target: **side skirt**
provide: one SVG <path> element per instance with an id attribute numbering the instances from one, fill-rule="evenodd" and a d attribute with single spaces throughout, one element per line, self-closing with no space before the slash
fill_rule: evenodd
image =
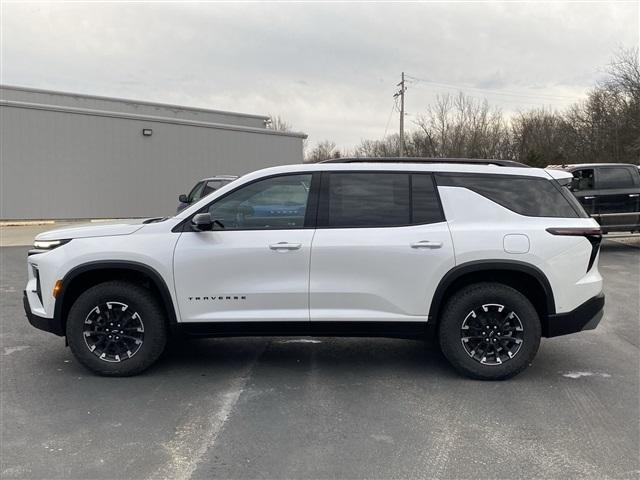
<path id="1" fill-rule="evenodd" d="M 231 337 L 254 336 L 314 336 L 337 337 L 378 337 L 412 339 L 424 339 L 429 335 L 430 329 L 426 322 L 221 322 L 219 323 L 179 323 L 175 325 L 176 333 L 188 337 Z"/>

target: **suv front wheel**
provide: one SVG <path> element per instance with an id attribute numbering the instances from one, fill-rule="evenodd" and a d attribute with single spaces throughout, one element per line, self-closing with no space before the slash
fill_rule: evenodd
<path id="1" fill-rule="evenodd" d="M 478 283 L 463 288 L 453 294 L 444 307 L 439 327 L 439 340 L 442 351 L 454 368 L 463 374 L 472 378 L 486 380 L 501 380 L 509 378 L 524 370 L 532 361 L 538 350 L 541 334 L 541 327 L 539 317 L 531 302 L 520 292 L 508 286 L 497 283 Z"/>
<path id="2" fill-rule="evenodd" d="M 74 356 L 86 367 L 95 373 L 107 376 L 129 376 L 142 372 L 157 360 L 165 348 L 167 334 L 166 329 L 165 314 L 154 295 L 146 289 L 131 283 L 120 281 L 110 281 L 91 287 L 80 295 L 71 308 L 67 319 L 66 332 L 67 340 Z"/>

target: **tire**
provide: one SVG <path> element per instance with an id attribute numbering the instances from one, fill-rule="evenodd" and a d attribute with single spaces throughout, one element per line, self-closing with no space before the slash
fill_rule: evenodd
<path id="1" fill-rule="evenodd" d="M 72 306 L 67 318 L 66 331 L 67 340 L 72 352 L 78 361 L 94 373 L 105 376 L 129 376 L 138 374 L 153 364 L 164 351 L 167 339 L 167 330 L 165 312 L 152 292 L 140 286 L 125 281 L 109 281 L 92 287 L 81 294 Z"/>
<path id="2" fill-rule="evenodd" d="M 438 337 L 442 352 L 453 367 L 459 372 L 471 378 L 483 380 L 503 380 L 513 377 L 528 367 L 538 351 L 541 335 L 541 324 L 537 312 L 529 300 L 517 290 L 499 283 L 477 283 L 463 288 L 453 294 L 444 307 L 439 326 Z"/>

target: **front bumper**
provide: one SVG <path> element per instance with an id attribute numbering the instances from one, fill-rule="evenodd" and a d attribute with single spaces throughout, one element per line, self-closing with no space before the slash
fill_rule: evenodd
<path id="1" fill-rule="evenodd" d="M 36 328 L 42 330 L 52 333 L 59 336 L 64 336 L 65 334 L 63 326 L 61 321 L 51 318 L 40 317 L 40 316 L 33 314 L 29 303 L 26 291 L 23 291 L 23 303 L 26 316 L 30 324 Z"/>
<path id="2" fill-rule="evenodd" d="M 583 303 L 571 312 L 549 315 L 542 325 L 542 337 L 554 337 L 574 333 L 585 330 L 591 330 L 596 328 L 602 318 L 604 313 L 605 296 L 603 292 Z"/>

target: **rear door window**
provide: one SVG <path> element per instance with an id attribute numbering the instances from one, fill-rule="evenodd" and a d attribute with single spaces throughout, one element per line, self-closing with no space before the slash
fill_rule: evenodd
<path id="1" fill-rule="evenodd" d="M 434 180 L 432 174 L 411 174 L 412 194 L 412 224 L 426 224 L 444 221 L 444 216 L 437 192 Z"/>
<path id="2" fill-rule="evenodd" d="M 328 182 L 323 187 L 323 191 L 318 222 L 320 227 L 347 228 L 392 227 L 434 223 L 444 221 L 443 213 L 432 174 L 401 172 L 330 172 L 325 175 L 323 182 Z"/>
<path id="3" fill-rule="evenodd" d="M 624 167 L 599 167 L 597 173 L 598 179 L 597 177 L 598 188 L 603 189 L 607 189 L 626 188 L 634 186 L 634 180 L 630 170 Z"/>
<path id="4" fill-rule="evenodd" d="M 325 177 L 328 181 L 327 196 L 325 200 L 326 216 L 326 226 L 346 228 L 351 227 L 384 227 L 408 225 L 410 221 L 410 202 L 409 173 L 360 173 L 356 172 L 340 173 L 332 172 Z"/>

